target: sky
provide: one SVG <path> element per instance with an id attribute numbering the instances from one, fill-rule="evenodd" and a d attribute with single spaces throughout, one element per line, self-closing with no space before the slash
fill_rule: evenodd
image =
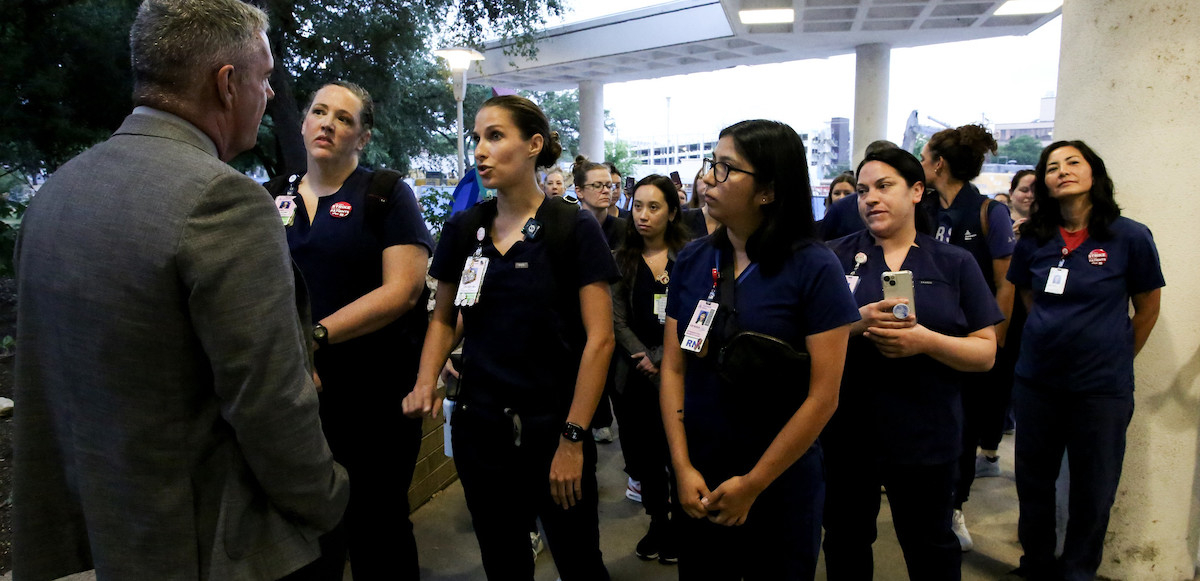
<path id="1" fill-rule="evenodd" d="M 764 118 L 786 122 L 802 133 L 821 129 L 833 117 L 853 118 L 855 57 L 850 54 L 829 58 L 733 68 L 724 70 L 604 85 L 604 104 L 617 126 L 616 137 L 626 141 L 660 140 L 667 133 L 668 97 L 671 141 L 675 142 L 714 138 L 721 128 L 743 119 Z M 902 139 L 905 123 L 911 111 L 917 109 L 924 125 L 929 115 L 953 126 L 982 121 L 985 116 L 990 123 L 1028 122 L 1039 118 L 1041 98 L 1056 92 L 1061 24 L 1061 15 L 1025 37 L 1006 37 L 892 50 L 887 138 L 897 142 Z M 571 11 L 563 21 L 575 22 L 660 3 L 646 0 L 567 0 Z"/>

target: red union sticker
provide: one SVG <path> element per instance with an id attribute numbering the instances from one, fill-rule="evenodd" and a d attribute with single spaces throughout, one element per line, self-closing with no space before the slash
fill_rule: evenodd
<path id="1" fill-rule="evenodd" d="M 1088 255 L 1088 260 L 1092 265 L 1099 266 L 1104 264 L 1107 260 L 1107 253 L 1102 249 L 1097 249 L 1092 251 Z"/>
<path id="2" fill-rule="evenodd" d="M 345 218 L 351 213 L 352 207 L 348 202 L 341 201 L 343 202 L 338 202 L 332 205 L 330 209 L 330 216 L 337 218 Z"/>

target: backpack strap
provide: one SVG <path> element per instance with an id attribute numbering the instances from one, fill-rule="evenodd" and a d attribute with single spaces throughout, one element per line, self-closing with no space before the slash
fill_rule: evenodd
<path id="1" fill-rule="evenodd" d="M 981 204 L 980 213 L 981 230 L 984 238 L 986 240 L 989 234 L 989 225 L 988 214 L 993 200 L 989 198 L 985 197 Z"/>
<path id="2" fill-rule="evenodd" d="M 384 224 L 387 216 L 395 205 L 394 192 L 397 183 L 401 177 L 400 172 L 394 170 L 381 168 L 373 172 L 366 196 L 366 213 L 365 218 L 366 226 L 382 241 L 384 237 Z"/>

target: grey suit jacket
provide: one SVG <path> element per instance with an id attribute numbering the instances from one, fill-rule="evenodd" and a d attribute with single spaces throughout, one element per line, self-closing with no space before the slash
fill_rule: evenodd
<path id="1" fill-rule="evenodd" d="M 95 567 L 99 579 L 277 579 L 318 557 L 317 536 L 338 524 L 347 502 L 346 473 L 333 461 L 319 424 L 317 395 L 305 365 L 304 335 L 296 313 L 292 273 L 282 224 L 270 199 L 259 185 L 218 160 L 213 149 L 182 122 L 133 113 L 111 138 L 61 167 L 34 198 L 26 214 L 17 248 L 19 311 L 15 381 L 20 408 L 14 420 L 14 579 L 50 579 Z"/>

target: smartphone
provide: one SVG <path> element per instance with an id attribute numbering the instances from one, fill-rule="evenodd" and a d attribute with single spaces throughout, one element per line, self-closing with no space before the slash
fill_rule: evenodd
<path id="1" fill-rule="evenodd" d="M 913 278 L 911 271 L 905 270 L 900 271 L 891 271 L 885 272 L 881 275 L 883 295 L 884 299 L 897 298 L 906 298 L 908 307 L 909 314 L 916 316 L 915 306 Z"/>
<path id="2" fill-rule="evenodd" d="M 631 176 L 625 178 L 624 190 L 627 197 L 631 198 L 633 197 L 634 189 L 636 182 L 635 178 Z"/>
<path id="3" fill-rule="evenodd" d="M 680 175 L 678 171 L 672 171 L 670 175 L 670 179 L 677 189 L 683 189 L 683 186 Z"/>

